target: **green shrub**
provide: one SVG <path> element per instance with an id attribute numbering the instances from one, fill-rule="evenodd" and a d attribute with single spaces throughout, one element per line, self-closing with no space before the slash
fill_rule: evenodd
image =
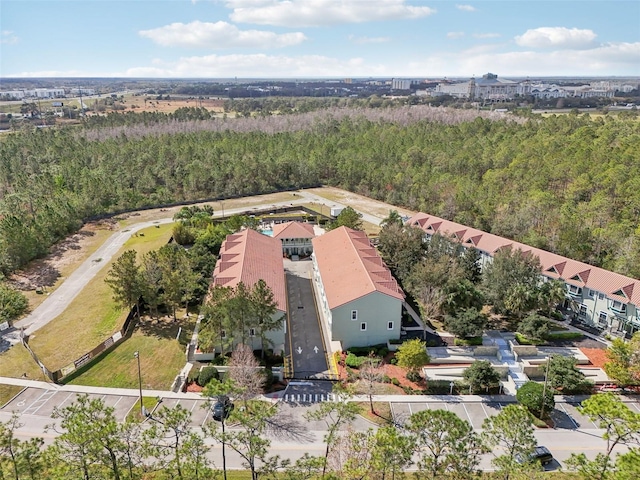
<path id="1" fill-rule="evenodd" d="M 227 359 L 229 357 L 222 355 L 217 355 L 211 362 L 211 364 L 215 365 L 220 366 L 226 365 Z"/>
<path id="2" fill-rule="evenodd" d="M 391 383 L 391 379 L 388 375 L 384 374 L 381 379 L 381 382 L 384 383 Z"/>
<path id="3" fill-rule="evenodd" d="M 396 377 L 392 377 L 394 378 L 391 378 L 391 383 L 396 386 L 400 386 L 400 382 Z"/>
<path id="4" fill-rule="evenodd" d="M 459 346 L 475 346 L 482 345 L 482 341 L 483 341 L 481 336 L 477 337 L 461 338 L 455 338 L 454 341 L 454 345 Z"/>
<path id="5" fill-rule="evenodd" d="M 451 388 L 449 380 L 428 380 L 426 389 L 424 390 L 424 394 L 433 395 L 449 395 Z M 454 383 L 453 394 L 459 394 L 462 387 L 459 383 Z"/>
<path id="6" fill-rule="evenodd" d="M 395 365 L 397 364 L 397 360 L 395 356 L 393 357 L 392 357 L 389 361 L 391 365 Z"/>
<path id="7" fill-rule="evenodd" d="M 200 370 L 197 381 L 198 385 L 203 387 L 207 385 L 212 379 L 219 379 L 219 373 L 217 369 L 213 366 L 208 366 Z"/>
<path id="8" fill-rule="evenodd" d="M 555 406 L 554 395 L 552 389 L 544 390 L 544 386 L 538 383 L 532 381 L 528 381 L 517 390 L 516 397 L 519 403 L 526 407 L 532 415 L 539 418 L 544 404 L 544 411 L 547 415 L 551 413 Z M 544 393 L 544 401 L 543 398 L 543 391 Z"/>
<path id="9" fill-rule="evenodd" d="M 406 378 L 410 381 L 415 382 L 419 382 L 422 378 L 418 372 L 416 371 L 408 371 L 406 375 Z"/>
<path id="10" fill-rule="evenodd" d="M 187 381 L 188 383 L 192 383 L 197 382 L 198 377 L 200 373 L 200 370 L 198 366 L 194 365 L 193 365 L 187 377 Z"/>
<path id="11" fill-rule="evenodd" d="M 360 366 L 367 360 L 367 357 L 357 356 L 353 353 L 350 352 L 347 356 L 345 360 L 345 364 L 347 367 L 356 368 L 356 369 L 361 367 Z"/>
<path id="12" fill-rule="evenodd" d="M 377 350 L 377 355 L 383 358 L 389 353 L 389 349 L 385 346 L 386 347 L 382 347 Z"/>
<path id="13" fill-rule="evenodd" d="M 515 338 L 520 345 L 534 345 L 534 343 L 529 339 L 523 335 L 517 332 L 515 332 Z"/>
<path id="14" fill-rule="evenodd" d="M 577 340 L 583 338 L 583 334 L 579 332 L 566 331 L 564 332 L 553 332 L 547 335 L 547 340 Z"/>
<path id="15" fill-rule="evenodd" d="M 403 343 L 403 340 L 401 339 L 390 339 L 388 342 L 389 344 L 394 345 L 399 345 Z"/>

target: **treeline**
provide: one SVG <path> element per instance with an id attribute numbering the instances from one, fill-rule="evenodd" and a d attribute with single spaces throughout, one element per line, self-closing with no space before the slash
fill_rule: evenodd
<path id="1" fill-rule="evenodd" d="M 0 267 L 5 273 L 44 253 L 52 243 L 78 228 L 84 219 L 126 209 L 207 198 L 256 194 L 323 183 L 336 186 L 407 208 L 424 211 L 635 277 L 640 277 L 640 149 L 640 123 L 634 120 L 570 115 L 514 121 L 497 114 L 416 106 L 384 109 L 336 109 L 295 115 L 179 122 L 81 130 L 41 129 L 6 136 L 0 144 Z"/>

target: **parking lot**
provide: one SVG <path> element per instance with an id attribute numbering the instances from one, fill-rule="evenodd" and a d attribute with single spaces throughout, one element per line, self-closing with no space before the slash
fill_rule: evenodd
<path id="1" fill-rule="evenodd" d="M 63 408 L 75 402 L 80 394 L 63 390 L 34 388 L 29 387 L 24 390 L 4 406 L 1 411 L 10 413 L 15 412 L 21 415 L 31 415 L 41 417 L 50 418 L 55 407 Z M 121 423 L 134 408 L 139 408 L 139 397 L 132 395 L 102 394 L 88 394 L 90 399 L 98 398 L 102 400 L 107 407 L 113 407 L 115 418 Z M 207 420 L 209 416 L 209 410 L 206 406 L 206 400 L 201 400 L 166 398 L 161 401 L 157 408 L 171 408 L 179 404 L 184 408 L 190 411 L 192 415 L 191 426 L 202 426 Z"/>
<path id="2" fill-rule="evenodd" d="M 431 409 L 431 410 L 444 409 L 455 413 L 462 419 L 467 421 L 476 429 L 481 428 L 485 419 L 498 413 L 510 403 L 492 402 L 469 402 L 454 401 L 450 402 L 413 402 L 391 403 L 391 409 L 394 420 L 397 424 L 404 424 L 411 414 L 424 410 Z M 581 404 L 577 402 L 557 403 L 551 415 L 557 429 L 575 430 L 580 429 L 598 429 L 598 426 L 587 417 L 581 414 L 576 408 Z M 640 404 L 636 402 L 625 403 L 636 412 L 640 412 Z"/>
<path id="3" fill-rule="evenodd" d="M 473 428 L 480 429 L 485 419 L 498 413 L 510 403 L 490 401 L 466 401 L 462 398 L 449 401 L 423 401 L 391 402 L 391 413 L 396 424 L 403 424 L 414 413 L 424 410 L 444 409 L 453 412 L 471 424 Z M 0 411 L 7 413 L 15 412 L 22 415 L 50 418 L 55 407 L 62 408 L 75 402 L 80 394 L 57 388 L 42 388 L 30 387 L 25 389 L 3 407 Z M 289 390 L 288 399 L 283 398 L 280 414 L 297 416 L 302 421 L 304 412 L 327 399 L 327 386 L 321 382 L 307 382 Z M 577 410 L 579 402 L 557 402 L 551 416 L 557 430 L 587 430 L 598 429 L 597 425 Z M 179 398 L 162 398 L 154 411 L 164 408 L 172 408 L 179 404 L 191 413 L 191 426 L 200 427 L 210 420 L 210 410 L 205 399 Z M 106 406 L 113 408 L 116 419 L 122 423 L 133 409 L 138 408 L 139 397 L 135 395 L 121 395 L 115 394 L 89 394 L 89 399 L 100 398 Z M 624 403 L 636 412 L 640 413 L 640 403 L 636 400 L 627 398 Z M 321 428 L 321 425 L 312 426 L 307 423 L 308 429 Z M 361 427 L 365 428 L 365 420 Z"/>

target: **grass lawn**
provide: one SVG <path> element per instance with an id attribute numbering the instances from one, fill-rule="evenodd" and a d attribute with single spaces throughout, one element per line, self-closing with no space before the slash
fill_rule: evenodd
<path id="1" fill-rule="evenodd" d="M 191 316 L 192 321 L 180 320 L 176 323 L 169 319 L 162 319 L 158 321 L 145 320 L 135 331 L 131 337 L 123 342 L 68 382 L 70 384 L 111 387 L 116 388 L 139 388 L 137 362 L 133 355 L 135 351 L 139 351 L 141 369 L 142 385 L 143 389 L 152 389 L 169 390 L 176 376 L 185 365 L 185 348 L 186 340 L 190 338 L 193 329 L 195 317 Z M 176 340 L 179 327 L 182 327 L 180 341 Z"/>
<path id="2" fill-rule="evenodd" d="M 17 344 L 1 354 L 0 355 L 0 376 L 16 378 L 21 378 L 25 373 L 27 378 L 34 380 L 49 381 L 44 375 L 27 350 L 21 344 Z"/>
<path id="3" fill-rule="evenodd" d="M 0 407 L 4 405 L 8 402 L 19 393 L 23 390 L 24 387 L 11 385 L 0 385 Z"/>
<path id="4" fill-rule="evenodd" d="M 112 263 L 108 262 L 83 289 L 62 314 L 39 330 L 30 338 L 29 345 L 50 370 L 55 371 L 67 365 L 80 356 L 92 349 L 116 331 L 120 329 L 127 313 L 113 301 L 110 287 L 104 282 Z M 166 244 L 171 235 L 172 224 L 150 227 L 140 232 L 145 234 L 130 238 L 123 247 L 111 260 L 115 261 L 125 250 L 134 249 L 141 255 Z"/>
<path id="5" fill-rule="evenodd" d="M 361 408 L 360 415 L 366 419 L 380 426 L 389 425 L 393 423 L 393 419 L 389 402 L 377 402 L 373 401 L 373 414 L 371 411 L 371 406 L 369 402 L 359 402 L 358 404 Z"/>

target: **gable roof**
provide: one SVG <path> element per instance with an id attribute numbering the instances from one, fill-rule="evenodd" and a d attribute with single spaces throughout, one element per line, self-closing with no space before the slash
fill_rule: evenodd
<path id="1" fill-rule="evenodd" d="M 282 247 L 280 241 L 247 228 L 241 232 L 229 235 L 222 244 L 219 258 L 214 270 L 212 284 L 228 287 L 234 287 L 242 281 L 246 286 L 251 287 L 256 284 L 262 278 L 272 291 L 279 311 L 285 312 L 287 303 L 285 286 L 286 282 L 282 256 Z"/>
<path id="2" fill-rule="evenodd" d="M 372 246 L 366 234 L 343 226 L 329 232 L 312 240 L 315 257 L 327 300 L 330 310 L 374 292 L 378 292 L 400 300 L 404 300 L 404 293 L 377 252 Z"/>
<path id="3" fill-rule="evenodd" d="M 606 294 L 608 298 L 626 303 L 630 302 L 640 307 L 640 281 L 626 276 L 581 262 L 496 235 L 472 228 L 431 215 L 423 213 L 416 213 L 405 224 L 418 227 L 430 235 L 436 231 L 442 235 L 456 235 L 462 245 L 466 247 L 473 246 L 480 251 L 492 256 L 500 249 L 509 246 L 514 250 L 518 249 L 538 257 L 541 265 L 541 274 L 547 277 L 561 280 L 568 284 L 591 289 Z"/>
<path id="4" fill-rule="evenodd" d="M 312 224 L 293 221 L 284 223 L 273 225 L 273 238 L 281 240 L 286 238 L 290 239 L 297 238 L 314 238 L 315 236 Z"/>

